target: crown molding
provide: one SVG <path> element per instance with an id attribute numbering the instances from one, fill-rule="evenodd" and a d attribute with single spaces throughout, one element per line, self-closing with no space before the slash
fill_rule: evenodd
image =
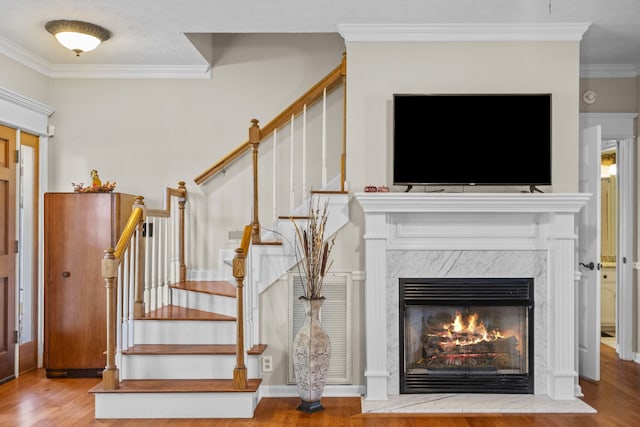
<path id="1" fill-rule="evenodd" d="M 102 79 L 207 79 L 211 78 L 211 67 L 207 65 L 182 66 L 178 65 L 67 65 L 58 64 L 52 65 L 49 77 L 54 78 L 82 78 L 89 79 L 93 78 Z"/>
<path id="2" fill-rule="evenodd" d="M 7 39 L 0 36 L 0 53 L 17 62 L 37 72 L 46 76 L 49 76 L 50 70 L 50 65 L 47 61 Z"/>
<path id="3" fill-rule="evenodd" d="M 17 62 L 49 78 L 76 78 L 133 79 L 211 79 L 211 66 L 207 64 L 203 65 L 188 65 L 184 66 L 178 65 L 74 65 L 52 64 L 41 57 L 4 38 L 0 37 L 0 53 Z"/>
<path id="4" fill-rule="evenodd" d="M 18 106 L 24 109 L 38 114 L 47 117 L 51 116 L 55 111 L 52 107 L 26 97 L 7 89 L 0 87 L 0 101 L 5 101 Z"/>
<path id="5" fill-rule="evenodd" d="M 640 64 L 586 64 L 580 66 L 580 78 L 634 78 L 640 76 Z"/>
<path id="6" fill-rule="evenodd" d="M 338 31 L 347 42 L 428 42 L 461 41 L 580 41 L 591 23 L 451 23 L 449 24 L 338 24 Z"/>

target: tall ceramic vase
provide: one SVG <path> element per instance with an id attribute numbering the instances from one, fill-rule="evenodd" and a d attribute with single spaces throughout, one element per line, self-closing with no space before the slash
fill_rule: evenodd
<path id="1" fill-rule="evenodd" d="M 310 299 L 303 297 L 299 298 L 305 309 L 305 319 L 294 340 L 293 347 L 294 369 L 298 392 L 302 401 L 298 409 L 307 413 L 312 413 L 324 409 L 320 402 L 326 382 L 330 359 L 331 349 L 329 337 L 323 329 L 319 319 L 319 312 L 325 298 Z"/>

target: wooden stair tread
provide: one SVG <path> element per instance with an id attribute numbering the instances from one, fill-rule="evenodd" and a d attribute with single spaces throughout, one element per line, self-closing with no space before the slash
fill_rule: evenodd
<path id="1" fill-rule="evenodd" d="M 247 353 L 253 355 L 259 355 L 263 353 L 266 349 L 267 348 L 267 344 L 257 344 L 253 346 L 252 347 L 252 348 L 247 350 Z"/>
<path id="2" fill-rule="evenodd" d="M 155 379 L 146 379 L 142 380 L 124 380 L 119 383 L 119 388 L 115 390 L 105 390 L 102 383 L 98 384 L 88 391 L 91 393 L 165 393 L 169 392 L 180 393 L 192 393 L 215 392 L 225 393 L 232 392 L 256 392 L 262 380 L 260 379 L 247 379 L 247 389 L 235 389 L 233 386 L 233 379 L 169 379 L 165 380 Z"/>
<path id="3" fill-rule="evenodd" d="M 309 220 L 310 218 L 310 216 L 279 216 L 278 219 L 283 220 L 293 220 L 291 221 L 300 220 Z"/>
<path id="4" fill-rule="evenodd" d="M 236 321 L 235 317 L 226 315 L 172 305 L 168 305 L 152 311 L 148 313 L 142 318 L 139 320 L 202 320 L 225 321 Z"/>
<path id="5" fill-rule="evenodd" d="M 237 294 L 237 288 L 227 281 L 186 281 L 182 282 L 178 282 L 170 285 L 171 288 L 184 290 L 214 295 L 224 296 L 234 298 L 236 298 Z"/>
<path id="6" fill-rule="evenodd" d="M 275 246 L 280 246 L 282 245 L 282 241 L 262 241 L 258 242 L 252 242 L 251 244 L 255 246 L 270 246 L 268 245 Z"/>
<path id="7" fill-rule="evenodd" d="M 172 354 L 177 355 L 236 355 L 236 344 L 137 344 L 121 352 L 125 355 L 168 355 Z M 253 355 L 258 355 L 263 353 L 267 346 L 263 344 L 252 346 L 246 353 Z"/>

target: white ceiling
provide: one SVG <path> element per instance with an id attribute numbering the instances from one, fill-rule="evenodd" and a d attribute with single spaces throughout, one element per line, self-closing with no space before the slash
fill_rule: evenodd
<path id="1" fill-rule="evenodd" d="M 634 76 L 640 74 L 640 0 L 313 0 L 38 0 L 0 0 L 0 52 L 50 77 L 62 77 L 85 71 L 85 77 L 100 75 L 100 71 L 109 70 L 120 72 L 145 70 L 149 73 L 159 70 L 185 76 L 198 76 L 208 69 L 211 58 L 205 59 L 189 40 L 185 33 L 213 34 L 226 33 L 336 33 L 340 24 L 419 24 L 442 23 L 591 23 L 581 42 L 581 63 L 583 72 L 591 71 L 593 77 L 601 75 Z M 78 57 L 58 44 L 44 28 L 46 22 L 55 19 L 73 19 L 92 22 L 110 30 L 114 36 L 97 49 Z M 211 38 L 200 35 L 199 41 Z"/>

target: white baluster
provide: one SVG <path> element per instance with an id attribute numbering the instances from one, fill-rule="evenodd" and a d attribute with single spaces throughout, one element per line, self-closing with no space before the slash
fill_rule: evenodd
<path id="1" fill-rule="evenodd" d="M 277 127 L 273 133 L 273 147 L 272 170 L 272 177 L 273 189 L 272 193 L 273 213 L 273 218 L 276 219 L 278 218 L 277 193 L 278 188 L 277 187 Z"/>
<path id="2" fill-rule="evenodd" d="M 158 250 L 158 285 L 156 295 L 157 300 L 156 303 L 156 308 L 162 307 L 165 302 L 166 279 L 167 280 L 166 274 L 167 256 L 168 249 L 167 244 L 167 235 L 166 230 L 167 218 L 158 218 L 157 229 L 154 229 L 154 240 L 157 240 Z"/>
<path id="3" fill-rule="evenodd" d="M 327 91 L 325 86 L 323 93 L 322 116 L 322 188 L 326 190 L 327 182 L 327 145 L 326 137 L 327 115 L 327 108 L 326 104 L 327 100 Z"/>
<path id="4" fill-rule="evenodd" d="M 306 115 L 306 103 L 303 107 L 303 117 L 302 154 L 302 194 L 301 199 L 304 200 L 308 191 L 307 186 L 307 175 L 306 171 L 307 165 L 307 141 L 306 124 L 307 120 Z"/>
<path id="5" fill-rule="evenodd" d="M 295 117 L 293 113 L 291 116 L 291 123 L 290 127 L 291 131 L 290 150 L 290 164 L 289 183 L 290 187 L 289 210 L 290 214 L 294 213 L 295 200 L 294 193 L 295 189 L 294 184 L 294 119 Z"/>
<path id="6" fill-rule="evenodd" d="M 155 231 L 157 225 L 157 221 L 155 216 L 148 225 L 149 229 L 147 229 L 147 242 L 150 242 L 152 249 L 152 262 L 151 285 L 149 299 L 149 305 L 151 310 L 157 309 L 158 275 L 159 253 L 158 240 L 152 237 L 151 229 Z"/>

